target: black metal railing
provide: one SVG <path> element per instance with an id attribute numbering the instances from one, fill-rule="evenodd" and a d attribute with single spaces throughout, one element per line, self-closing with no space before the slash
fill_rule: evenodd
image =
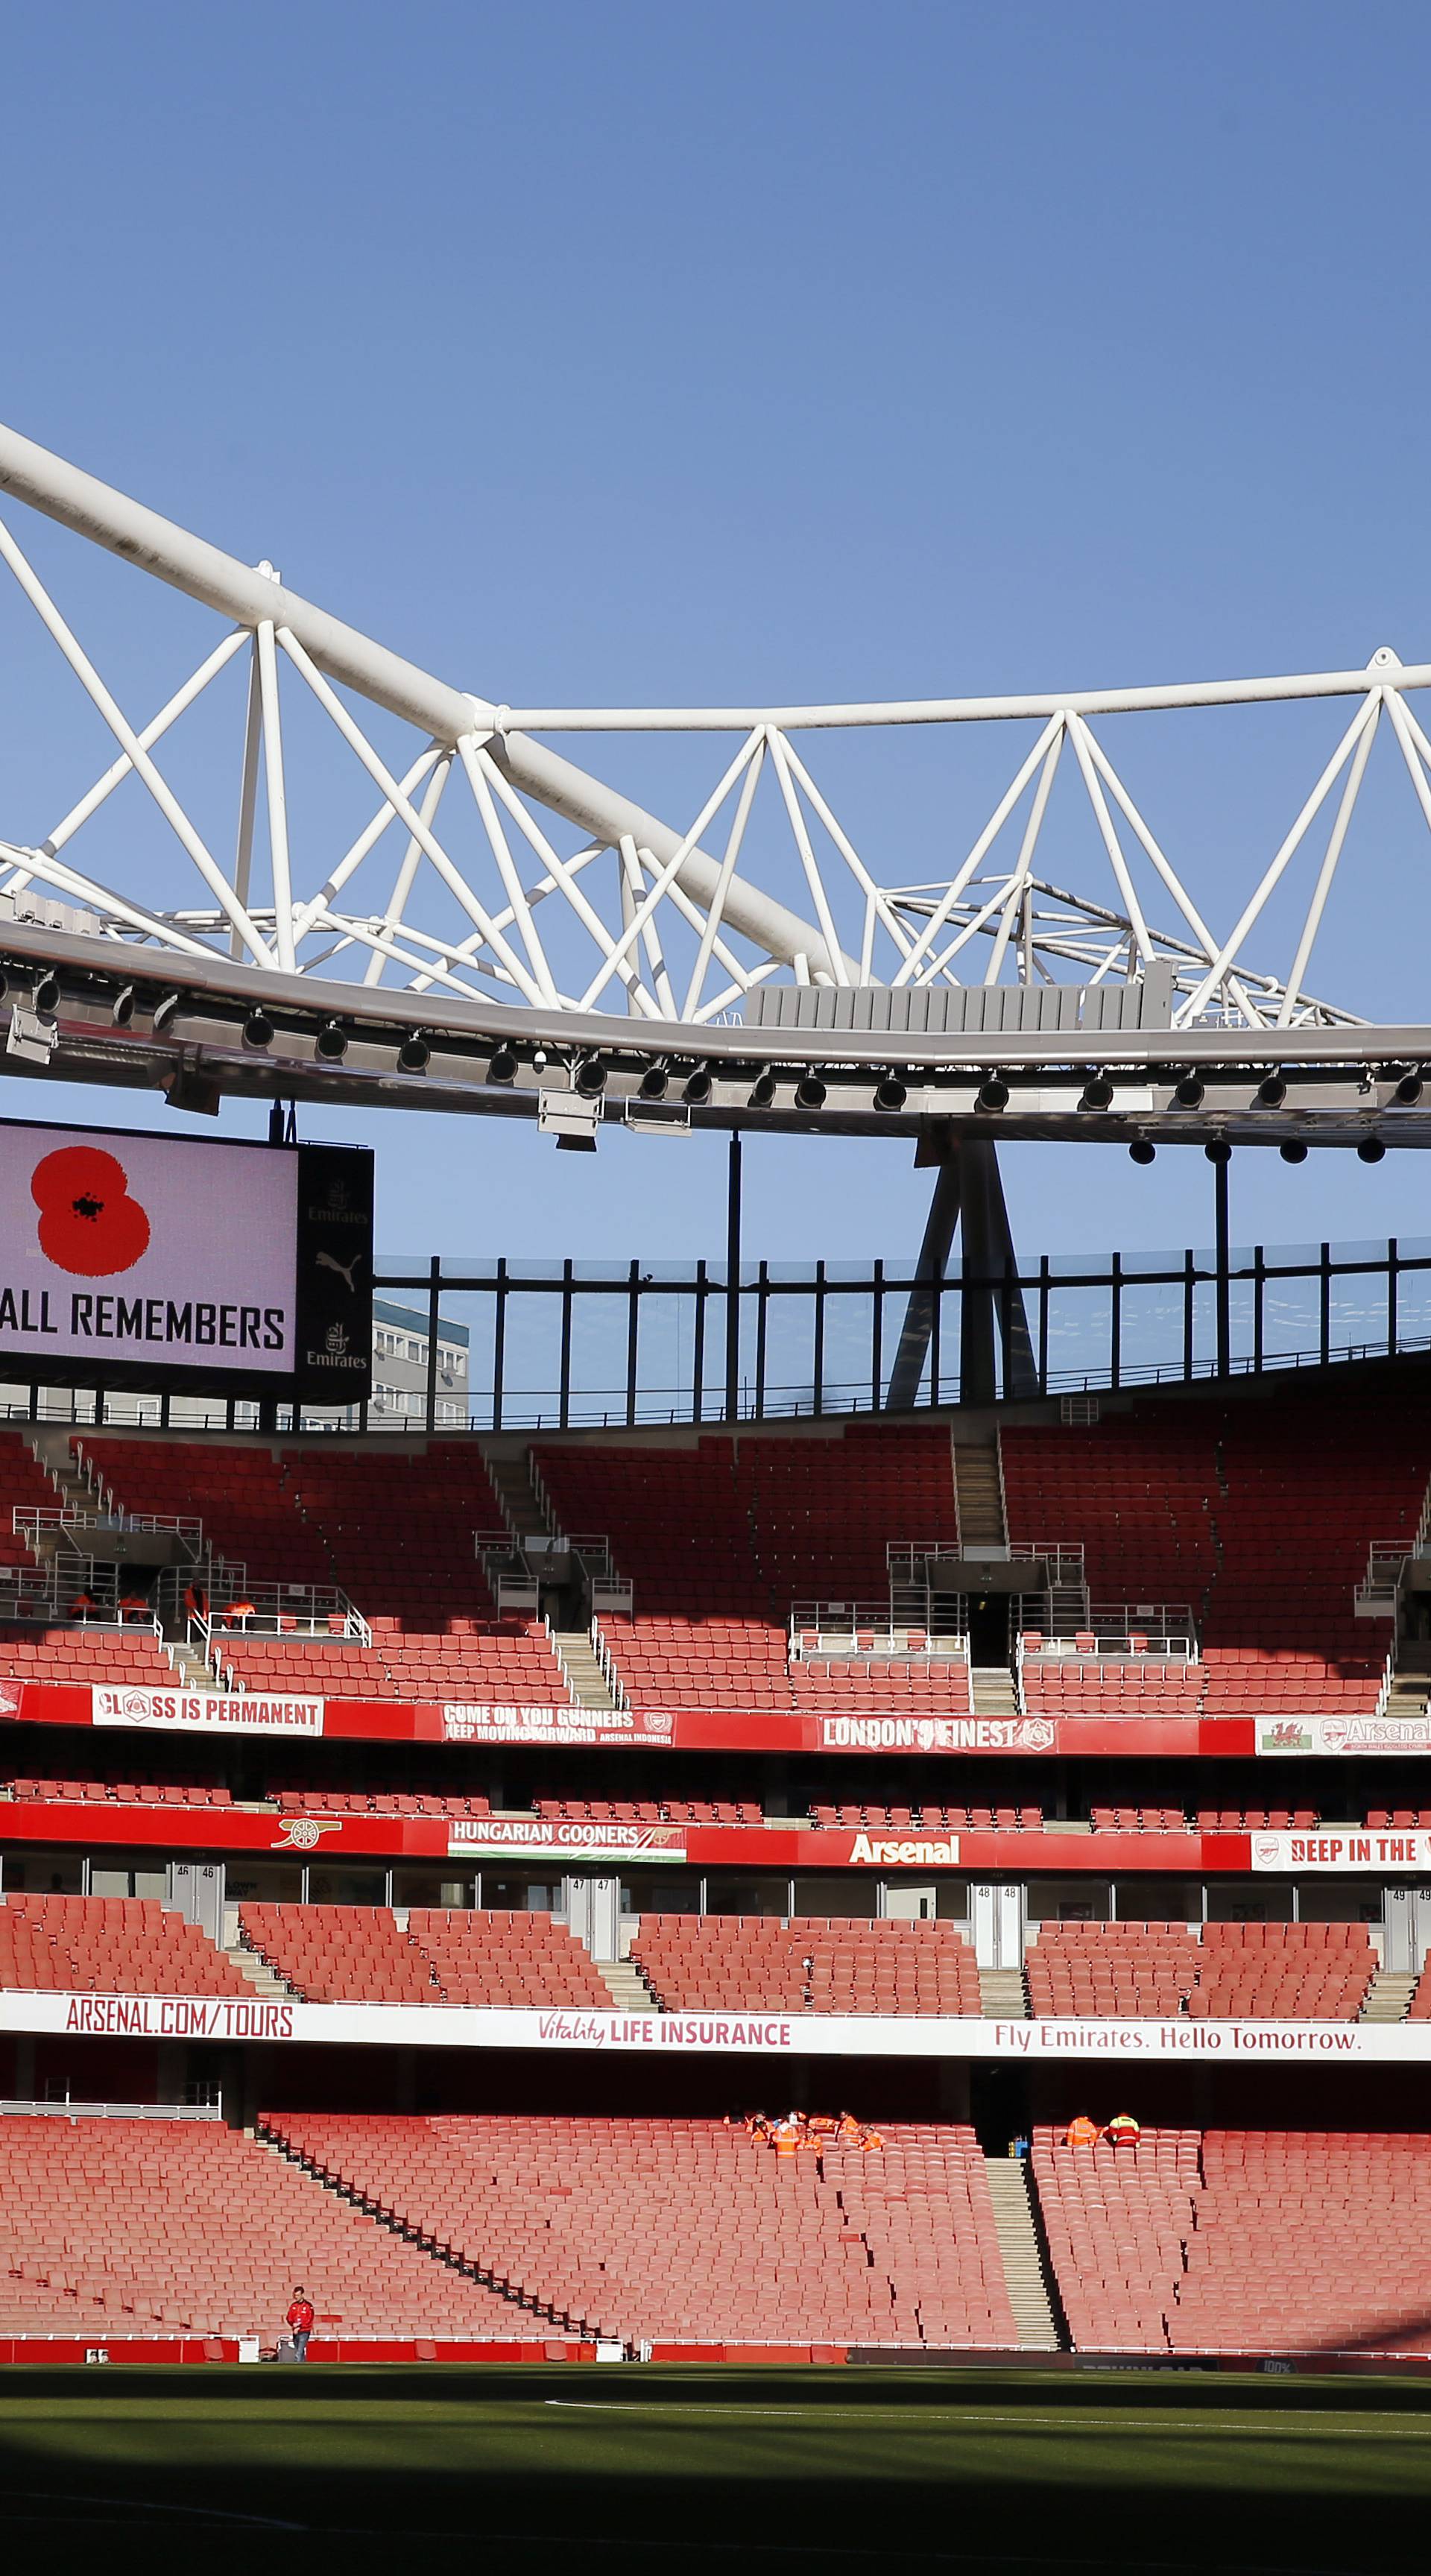
<path id="1" fill-rule="evenodd" d="M 990 1275 L 953 1263 L 943 1281 L 921 1279 L 913 1263 L 743 1265 L 734 1284 L 721 1263 L 602 1265 L 379 1261 L 375 1283 L 380 1298 L 401 1301 L 425 1350 L 407 1395 L 343 1412 L 278 1409 L 278 1429 L 432 1432 L 717 1424 L 886 1410 L 894 1361 L 916 1318 L 922 1350 L 915 1405 L 1164 1386 L 1431 1350 L 1431 1243 L 1391 1240 L 1383 1244 L 1240 1250 L 1094 1259 L 1051 1256 Z M 132 1421 L 135 1397 L 63 1397 L 14 1388 L 10 1417 Z M 144 1419 L 189 1427 L 256 1428 L 255 1403 L 144 1398 Z M 438 1368 L 438 1347 L 465 1349 L 467 1381 L 446 1388 Z M 976 1353 L 981 1383 L 969 1384 Z"/>

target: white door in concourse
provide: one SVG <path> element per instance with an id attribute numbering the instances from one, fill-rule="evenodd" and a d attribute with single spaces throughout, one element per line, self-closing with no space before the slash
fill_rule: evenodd
<path id="1" fill-rule="evenodd" d="M 1431 1941 L 1431 1889 L 1390 1884 L 1384 1891 L 1384 1965 L 1390 1972 L 1419 1973 L 1425 1964 Z"/>
<path id="2" fill-rule="evenodd" d="M 970 1889 L 971 1918 L 976 1961 L 981 1968 L 1020 1969 L 1023 1963 L 1023 1888 L 1017 1884 L 974 1884 Z"/>

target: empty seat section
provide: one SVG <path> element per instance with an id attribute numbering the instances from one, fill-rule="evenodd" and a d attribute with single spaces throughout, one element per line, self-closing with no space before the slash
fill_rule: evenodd
<path id="1" fill-rule="evenodd" d="M 613 1996 L 586 1949 L 563 1924 L 546 1914 L 506 1911 L 413 1909 L 409 1916 L 409 1933 L 428 1963 L 443 2000 L 454 2005 L 512 2009 L 586 2006 L 610 2012 Z"/>
<path id="2" fill-rule="evenodd" d="M 273 2114 L 265 2126 L 313 2166 L 587 2335 L 721 2344 L 815 2342 L 1007 2349 L 1016 2341 L 983 2159 L 967 2126 L 881 2124 L 882 2145 L 869 2153 L 833 2145 L 788 2163 L 723 2123 L 687 2119 L 478 2117 L 387 2119 Z"/>
<path id="3" fill-rule="evenodd" d="M 21 1624 L 0 1624 L 0 1672 L 13 1681 L 56 1685 L 174 1689 L 178 1675 L 153 1630 L 96 1625 L 50 1628 Z"/>
<path id="4" fill-rule="evenodd" d="M 271 1966 L 297 1996 L 314 2003 L 434 2003 L 443 2000 L 427 1960 L 389 1910 L 351 1905 L 246 1903 L 239 1910 L 240 1939 Z"/>
<path id="5" fill-rule="evenodd" d="M 1342 1924 L 1208 1923 L 1199 1935 L 1182 1924 L 1044 1923 L 1027 1954 L 1026 1975 L 1030 2009 L 1035 2018 L 1158 2017 L 1184 2013 L 1191 2018 L 1347 2022 L 1357 2018 L 1367 1997 L 1377 1961 L 1366 1926 Z"/>
<path id="6" fill-rule="evenodd" d="M 0 1902 L 0 1988 L 57 1991 L 252 1998 L 253 1987 L 202 1931 L 153 1899 L 47 1894 L 12 1894 Z"/>
<path id="7" fill-rule="evenodd" d="M 643 1916 L 630 1956 L 664 2008 L 672 2010 L 778 2009 L 784 2012 L 907 2017 L 979 2015 L 981 1994 L 973 1950 L 953 1926 L 937 1922 L 795 1920 L 788 1925 L 762 1918 Z"/>
<path id="8" fill-rule="evenodd" d="M 99 2342 L 126 2337 L 272 2335 L 294 2281 L 304 2282 L 318 2312 L 317 2335 L 509 2340 L 530 2326 L 505 2299 L 383 2227 L 269 2147 L 216 2121 L 23 2117 L 0 2120 L 0 2335 L 76 2336 Z"/>
<path id="9" fill-rule="evenodd" d="M 1031 2014 L 1036 2018 L 1159 2017 L 1177 2014 L 1196 1981 L 1199 1958 L 1197 1936 L 1180 1923 L 1045 1923 L 1027 1953 L 1025 1973 Z"/>
<path id="10" fill-rule="evenodd" d="M 1163 2353 L 1169 2349 L 1168 2315 L 1183 2271 L 1184 2249 L 1193 2232 L 1201 2184 L 1197 2131 L 1145 2128 L 1136 2145 L 1114 2148 L 1104 2139 L 1093 2147 L 1066 2147 L 1062 2131 L 1039 2125 L 1032 2138 L 1033 2171 L 1049 2254 L 1074 2349 Z"/>
<path id="11" fill-rule="evenodd" d="M 283 1461 L 267 1446 L 237 1442 L 118 1438 L 87 1434 L 73 1445 L 112 1495 L 117 1509 L 141 1514 L 196 1515 L 202 1520 L 205 1540 L 219 1558 L 244 1565 L 250 1582 L 331 1585 L 338 1579 L 320 1533 L 302 1514 L 286 1481 Z"/>
<path id="12" fill-rule="evenodd" d="M 1365 2354 L 1431 2356 L 1431 2139 L 1404 2133 L 1212 2132 L 1202 2142 L 1203 2189 L 1168 2319 L 1168 2340 L 1174 2352 L 1356 2351 Z"/>

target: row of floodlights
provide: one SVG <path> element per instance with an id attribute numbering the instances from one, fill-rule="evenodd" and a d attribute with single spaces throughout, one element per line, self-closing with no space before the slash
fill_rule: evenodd
<path id="1" fill-rule="evenodd" d="M 1369 1136 L 1359 1141 L 1355 1149 L 1359 1159 L 1368 1164 L 1379 1164 L 1385 1157 L 1388 1148 L 1380 1138 Z M 1288 1139 L 1279 1146 L 1280 1158 L 1291 1165 L 1299 1165 L 1308 1159 L 1309 1146 L 1301 1139 Z M 1129 1144 L 1128 1153 L 1135 1164 L 1148 1167 L 1156 1160 L 1156 1148 L 1150 1140 L 1139 1137 Z M 1225 1164 L 1231 1161 L 1233 1148 L 1225 1138 L 1210 1139 L 1204 1146 L 1205 1157 L 1214 1164 Z"/>

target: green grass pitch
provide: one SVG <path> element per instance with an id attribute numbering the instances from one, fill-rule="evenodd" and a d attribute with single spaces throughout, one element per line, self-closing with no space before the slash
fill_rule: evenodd
<path id="1" fill-rule="evenodd" d="M 459 2566 L 498 2576 L 555 2568 L 598 2576 L 784 2576 L 784 2571 L 938 2569 L 1044 2571 L 1306 2570 L 1306 2576 L 1403 2576 L 1431 2565 L 1431 2384 L 1400 2380 L 855 2368 L 368 2368 L 16 2369 L 0 2373 L 0 2499 L 7 2569 L 158 2563 L 200 2570 Z"/>

